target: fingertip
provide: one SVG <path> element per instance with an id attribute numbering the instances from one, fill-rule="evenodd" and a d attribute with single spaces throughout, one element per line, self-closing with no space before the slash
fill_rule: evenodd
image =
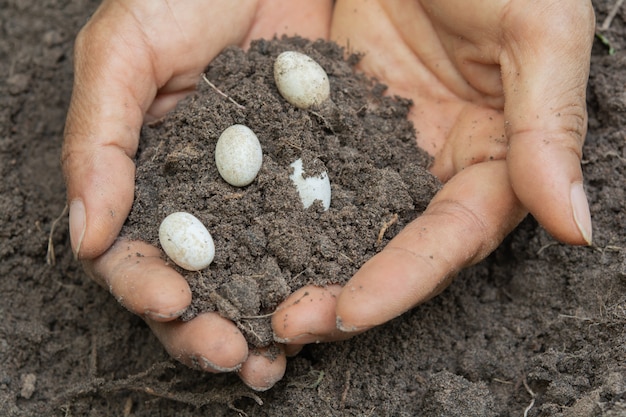
<path id="1" fill-rule="evenodd" d="M 413 299 L 417 297 L 415 293 L 419 291 L 415 286 L 416 281 L 412 279 L 415 275 L 415 260 L 407 258 L 408 252 L 395 250 L 388 247 L 365 263 L 345 286 L 337 301 L 335 327 L 344 333 L 353 334 L 359 333 L 386 322 L 404 312 L 410 305 L 414 304 Z"/>
<path id="2" fill-rule="evenodd" d="M 281 343 L 302 344 L 332 340 L 337 332 L 335 325 L 336 318 L 335 309 L 337 297 L 341 290 L 341 285 L 331 285 L 326 287 L 307 286 L 298 290 L 288 297 L 278 308 L 272 318 L 272 326 L 274 333 L 274 340 Z"/>
<path id="3" fill-rule="evenodd" d="M 105 254 L 92 261 L 84 261 L 86 271 L 99 283 L 110 291 L 122 305 L 134 313 L 158 321 L 167 321 L 175 319 L 190 305 L 192 296 L 190 288 L 186 280 L 166 263 L 160 256 L 160 250 L 144 242 L 136 241 L 118 240 Z"/>
<path id="4" fill-rule="evenodd" d="M 116 150 L 104 148 L 93 152 L 98 152 L 97 156 L 90 158 L 84 155 L 84 160 L 77 162 L 73 161 L 81 158 L 77 155 L 72 157 L 72 161 L 67 163 L 67 174 L 69 209 L 70 237 L 74 254 L 77 259 L 93 259 L 102 254 L 111 246 L 117 237 L 131 209 L 134 196 L 134 184 L 135 168 L 133 163 L 127 156 Z"/>
<path id="5" fill-rule="evenodd" d="M 147 319 L 146 321 L 171 356 L 182 363 L 192 368 L 199 369 L 213 373 L 230 372 L 239 370 L 248 357 L 248 345 L 246 339 L 237 328 L 235 324 L 216 313 L 203 313 L 186 322 L 175 321 L 169 322 L 158 322 Z"/>
<path id="6" fill-rule="evenodd" d="M 267 348 L 256 349 L 250 352 L 247 359 L 243 364 L 239 372 L 239 376 L 246 385 L 252 389 L 259 392 L 266 391 L 273 387 L 276 383 L 282 379 L 285 373 L 287 361 L 284 348 L 280 345 L 273 345 Z"/>
<path id="7" fill-rule="evenodd" d="M 161 286 L 149 286 L 144 293 L 144 297 L 149 302 L 142 302 L 143 314 L 155 321 L 170 321 L 180 317 L 183 312 L 191 305 L 192 294 L 187 282 L 183 279 L 171 279 L 166 281 Z"/>
<path id="8" fill-rule="evenodd" d="M 564 243 L 574 245 L 590 245 L 592 241 L 592 224 L 589 206 L 583 183 L 579 149 L 571 148 L 579 146 L 566 142 L 545 140 L 541 142 L 528 134 L 511 140 L 507 163 L 513 189 L 520 201 L 543 227 L 556 239 Z M 536 131 L 533 136 L 542 136 Z"/>

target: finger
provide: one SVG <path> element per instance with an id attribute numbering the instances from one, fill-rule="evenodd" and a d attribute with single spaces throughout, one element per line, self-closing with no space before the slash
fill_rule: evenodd
<path id="1" fill-rule="evenodd" d="M 118 240 L 105 254 L 92 261 L 84 261 L 86 271 L 92 278 L 110 291 L 122 305 L 135 314 L 148 317 L 155 321 L 169 321 L 178 317 L 191 304 L 191 291 L 185 279 L 170 267 L 160 257 L 160 250 L 146 243 L 135 241 Z"/>
<path id="2" fill-rule="evenodd" d="M 339 296 L 336 309 L 338 327 L 345 332 L 362 331 L 390 320 L 442 291 L 459 270 L 481 260 L 488 255 L 523 218 L 526 214 L 509 185 L 505 161 L 493 161 L 470 166 L 451 179 L 434 198 L 425 212 L 402 231 L 378 254 L 368 261 L 347 284 Z"/>
<path id="3" fill-rule="evenodd" d="M 146 322 L 171 356 L 182 363 L 194 369 L 199 369 L 209 372 L 229 372 L 239 370 L 248 355 L 247 343 L 244 337 L 239 331 L 235 324 L 216 313 L 204 313 L 187 322 L 176 321 L 166 322 L 155 321 L 148 318 Z"/>
<path id="4" fill-rule="evenodd" d="M 335 310 L 338 296 L 342 289 L 338 284 L 325 287 L 306 286 L 296 291 L 287 298 L 277 309 L 272 318 L 272 325 L 274 332 L 274 339 L 279 342 L 298 345 L 312 343 L 341 340 L 349 337 L 336 328 L 336 315 Z"/>
<path id="5" fill-rule="evenodd" d="M 81 258 L 93 258 L 101 254 L 111 245 L 128 213 L 133 200 L 134 166 L 131 158 L 135 153 L 145 110 L 156 91 L 155 79 L 150 72 L 150 59 L 146 51 L 138 47 L 131 49 L 119 31 L 107 21 L 103 24 L 93 23 L 85 28 L 77 38 L 75 49 L 76 72 L 73 92 L 66 125 L 62 159 L 70 204 L 70 234 L 74 253 Z M 133 33 L 124 33 L 131 38 Z"/>
<path id="6" fill-rule="evenodd" d="M 258 348 L 250 351 L 247 359 L 243 364 L 239 372 L 239 376 L 246 385 L 256 391 L 265 391 L 273 387 L 279 381 L 283 378 L 286 368 L 287 361 L 283 345 L 273 345 L 266 348 Z"/>
<path id="7" fill-rule="evenodd" d="M 446 140 L 435 156 L 434 160 L 429 169 L 432 173 L 445 183 L 457 173 L 471 165 L 488 161 L 505 159 L 507 154 L 508 146 L 504 130 L 504 117 L 501 111 L 486 108 L 470 103 L 464 103 L 456 116 L 456 121 L 451 127 Z"/>
<path id="8" fill-rule="evenodd" d="M 522 202 L 543 226 L 557 239 L 572 244 L 591 244 L 592 228 L 588 205 L 582 184 L 581 157 L 587 122 L 585 93 L 589 70 L 590 54 L 594 31 L 594 17 L 590 3 L 583 1 L 554 1 L 529 8 L 526 2 L 514 3 L 502 24 L 505 28 L 505 41 L 501 61 L 502 76 L 505 95 L 505 115 L 510 146 L 508 154 L 509 172 L 514 190 Z M 531 9 L 534 16 L 528 16 Z"/>

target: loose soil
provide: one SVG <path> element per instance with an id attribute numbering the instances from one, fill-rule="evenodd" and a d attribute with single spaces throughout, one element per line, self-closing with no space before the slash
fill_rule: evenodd
<path id="1" fill-rule="evenodd" d="M 594 247 L 571 247 L 555 242 L 531 217 L 524 221 L 487 260 L 465 271 L 440 296 L 385 325 L 346 342 L 307 346 L 301 354 L 289 361 L 286 377 L 267 393 L 253 393 L 233 375 L 207 375 L 172 362 L 142 321 L 121 308 L 110 295 L 89 280 L 73 259 L 64 215 L 65 193 L 59 161 L 63 125 L 71 91 L 73 37 L 99 2 L 88 0 L 15 0 L 0 2 L 0 66 L 4 75 L 0 88 L 0 264 L 0 416 L 206 416 L 276 416 L 280 415 L 387 416 L 626 416 L 626 172 L 626 11 L 623 7 L 603 34 L 616 51 L 612 56 L 599 38 L 594 45 L 588 95 L 589 131 L 584 150 L 583 166 L 594 226 Z M 215 133 L 233 121 L 254 124 L 269 161 L 278 166 L 278 154 L 299 151 L 286 141 L 316 139 L 318 146 L 331 146 L 335 136 L 347 157 L 372 158 L 372 167 L 380 168 L 383 151 L 365 152 L 342 131 L 334 132 L 313 114 L 288 109 L 275 92 L 268 105 L 276 108 L 276 114 L 239 110 L 206 86 L 183 105 L 204 106 L 212 99 L 212 110 L 232 120 L 190 118 L 189 126 L 203 126 Z M 313 208 L 298 213 L 322 220 L 354 201 L 328 149 L 316 149 L 312 152 L 325 163 L 334 186 L 333 208 L 327 214 Z M 376 240 L 381 224 L 398 211 L 401 222 L 420 209 L 420 197 L 402 186 L 414 206 L 389 207 L 367 219 L 368 251 L 377 251 Z M 402 101 L 375 99 L 376 87 L 372 95 L 361 92 L 355 97 L 368 105 L 364 110 L 346 105 L 346 126 L 353 130 L 356 121 L 390 105 L 390 117 L 405 112 Z M 220 60 L 209 72 L 209 79 L 247 108 L 255 101 L 219 75 L 227 66 Z M 191 156 L 167 141 L 172 150 L 156 157 L 169 158 L 176 175 L 186 170 Z M 321 263 L 302 275 L 308 282 L 325 269 L 322 244 L 309 242 L 311 255 L 320 254 Z M 300 261 L 274 256 L 286 282 L 303 265 L 289 265 Z M 219 248 L 213 269 L 220 267 L 221 222 L 204 215 Z M 148 155 L 150 132 L 177 130 L 169 119 L 147 129 L 143 157 Z M 263 133 L 263 116 L 269 124 L 279 111 L 292 113 L 269 134 Z M 613 6 L 613 1 L 594 1 L 599 27 Z M 272 171 L 264 167 L 256 183 L 243 190 L 228 189 L 233 194 L 255 191 Z M 346 69 L 340 60 L 327 67 L 334 83 Z M 243 196 L 229 202 L 232 216 L 242 213 Z M 46 262 L 50 233 L 56 256 L 54 266 Z M 325 53 L 308 44 L 301 46 L 323 62 Z M 281 133 L 289 122 L 300 127 L 299 136 Z M 268 59 L 277 51 L 269 47 L 258 52 L 258 59 Z M 243 63 L 246 57 L 233 49 L 228 53 Z M 390 179 L 379 173 L 371 176 L 386 185 Z M 354 266 L 346 263 L 336 275 L 341 276 Z M 335 90 L 335 101 L 352 99 Z M 396 145 L 409 147 L 404 132 Z M 155 202 L 151 210 L 169 211 Z M 307 131 L 317 128 L 324 140 Z M 293 196 L 284 209 L 294 209 Z M 261 313 L 270 306 L 259 302 Z M 370 201 L 361 201 L 357 206 L 360 210 Z M 250 277 L 239 270 L 228 273 Z M 397 231 L 391 227 L 385 240 Z M 216 283 L 215 293 L 225 294 Z M 367 198 L 377 200 L 378 191 Z"/>
<path id="2" fill-rule="evenodd" d="M 188 272 L 176 267 L 189 280 L 194 300 L 182 320 L 190 319 L 200 312 L 217 310 L 224 316 L 236 322 L 251 344 L 263 348 L 273 341 L 269 314 L 293 291 L 308 284 L 344 283 L 396 233 L 424 210 L 439 187 L 438 180 L 427 171 L 428 155 L 416 147 L 414 128 L 407 119 L 410 101 L 383 97 L 384 87 L 354 74 L 350 63 L 357 63 L 356 55 L 344 61 L 344 51 L 334 44 L 320 41 L 313 43 L 300 38 L 254 42 L 247 53 L 238 48 L 228 48 L 208 68 L 205 80 L 200 81 L 197 93 L 185 100 L 163 120 L 144 129 L 138 155 L 134 206 L 121 236 L 159 245 L 158 232 L 160 221 L 173 212 L 186 211 L 196 216 L 209 228 L 216 245 L 216 257 L 210 267 L 199 272 Z M 273 65 L 277 55 L 286 50 L 296 50 L 312 57 L 325 68 L 330 80 L 332 105 L 326 112 L 297 109 L 282 98 L 274 82 Z M 247 125 L 258 136 L 264 153 L 262 169 L 253 183 L 244 187 L 233 187 L 221 178 L 215 163 L 214 150 L 220 134 L 233 123 Z M 292 163 L 299 159 L 303 161 L 305 176 L 328 174 L 332 185 L 332 203 L 327 211 L 318 201 L 306 210 L 290 177 L 293 173 Z M 216 89 L 230 97 L 225 99 Z"/>

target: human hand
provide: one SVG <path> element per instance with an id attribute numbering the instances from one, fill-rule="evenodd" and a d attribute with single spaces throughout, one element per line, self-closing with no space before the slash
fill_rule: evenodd
<path id="1" fill-rule="evenodd" d="M 116 240 L 133 202 L 135 170 L 133 160 L 143 122 L 161 117 L 194 88 L 204 68 L 225 47 L 231 45 L 245 46 L 253 39 L 283 34 L 298 34 L 311 38 L 328 37 L 331 3 L 287 0 L 271 1 L 175 1 L 105 0 L 77 38 L 75 48 L 75 77 L 73 93 L 67 119 L 62 159 L 70 209 L 70 233 L 74 254 L 83 261 L 88 274 L 105 287 L 127 308 L 144 319 L 171 355 L 185 364 L 211 372 L 238 371 L 245 383 L 258 390 L 267 389 L 283 376 L 285 365 L 284 352 L 271 362 L 263 355 L 249 355 L 246 340 L 233 323 L 213 313 L 205 314 L 185 323 L 176 320 L 190 302 L 191 294 L 186 281 L 160 258 L 159 250 L 145 243 Z"/>
<path id="2" fill-rule="evenodd" d="M 365 54 L 358 67 L 389 86 L 389 93 L 411 98 L 414 104 L 410 117 L 416 127 L 418 144 L 435 158 L 431 171 L 446 183 L 424 212 L 356 273 L 345 287 L 302 288 L 287 299 L 272 318 L 276 339 L 290 344 L 342 339 L 390 320 L 442 291 L 459 270 L 484 259 L 529 212 L 557 239 L 570 244 L 591 244 L 592 233 L 590 214 L 582 184 L 581 158 L 587 119 L 585 97 L 595 20 L 590 2 L 577 0 L 529 1 L 451 1 L 337 1 L 331 26 L 331 38 Z"/>

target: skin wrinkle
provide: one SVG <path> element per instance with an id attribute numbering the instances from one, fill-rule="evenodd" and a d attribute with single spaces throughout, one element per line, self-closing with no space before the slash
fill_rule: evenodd
<path id="1" fill-rule="evenodd" d="M 454 272 L 462 268 L 470 265 L 485 252 L 485 244 L 488 240 L 489 233 L 487 233 L 488 227 L 484 219 L 481 219 L 475 212 L 460 201 L 456 200 L 444 200 L 433 203 L 422 216 L 441 217 L 445 219 L 455 218 L 461 224 L 466 225 L 463 229 L 468 230 L 470 234 L 479 233 L 481 238 L 476 239 L 482 243 L 476 250 L 466 253 L 463 257 L 464 261 L 462 265 L 455 269 L 449 269 L 449 272 Z M 436 214 L 429 213 L 431 208 Z M 453 262 L 446 259 L 448 263 L 453 264 Z M 457 227 L 456 230 L 462 229 Z"/>
<path id="2" fill-rule="evenodd" d="M 392 251 L 401 252 L 409 255 L 414 261 L 416 266 L 421 266 L 424 264 L 428 265 L 432 271 L 436 273 L 437 269 L 433 264 L 433 262 L 441 262 L 442 259 L 448 267 L 445 274 L 438 280 L 436 287 L 446 281 L 448 275 L 453 275 L 459 270 L 452 266 L 453 262 L 443 254 L 438 254 L 440 259 L 436 260 L 430 255 L 423 255 L 416 252 L 405 247 L 389 245 L 386 246 L 384 251 Z M 428 274 L 432 276 L 437 274 Z"/>
<path id="3" fill-rule="evenodd" d="M 432 60 L 426 62 L 417 54 L 411 52 L 410 56 L 419 62 L 422 66 L 428 70 L 428 75 L 434 77 L 445 91 L 446 94 L 441 94 L 439 98 L 442 102 L 454 101 L 458 93 L 450 89 L 449 83 L 442 77 L 445 71 L 442 71 L 441 65 L 435 63 L 435 68 L 429 65 Z M 447 58 L 443 61 L 444 67 L 456 68 L 451 63 L 450 59 L 441 42 L 441 38 L 436 33 L 436 29 L 430 25 L 429 36 L 428 42 L 421 40 L 420 43 L 429 45 L 438 44 L 438 55 Z M 404 32 L 399 29 L 400 25 L 394 25 L 393 28 L 397 37 L 409 51 L 412 51 L 411 43 Z M 387 16 L 390 22 L 394 22 L 396 19 L 388 9 L 390 3 L 382 2 L 380 6 Z M 402 88 L 408 91 L 414 88 L 411 79 L 402 83 L 410 86 Z M 460 81 L 459 74 L 456 73 L 451 76 Z M 456 81 L 455 85 L 460 84 Z"/>
<path id="4" fill-rule="evenodd" d="M 435 36 L 445 53 L 446 57 L 457 73 L 453 82 L 456 87 L 451 89 L 458 97 L 493 108 L 502 108 L 503 99 L 500 82 L 495 88 L 478 88 L 475 81 L 484 81 L 486 68 L 494 67 L 488 71 L 493 74 L 489 78 L 500 79 L 499 63 L 496 59 L 502 46 L 497 42 L 500 33 L 490 32 L 487 44 L 482 45 L 477 42 L 485 38 L 479 36 L 478 39 L 469 39 L 459 36 L 455 37 L 445 36 L 445 31 L 434 27 Z M 466 71 L 472 64 L 480 68 L 475 72 L 479 75 L 471 75 L 473 71 Z M 439 68 L 429 68 L 432 73 L 440 72 Z M 433 11 L 429 10 L 427 14 L 433 17 Z M 484 35 L 485 31 L 481 29 L 480 34 Z M 425 11 L 428 7 L 422 6 Z M 465 49 L 468 53 L 462 53 Z M 446 85 L 451 86 L 449 81 Z"/>
<path id="5" fill-rule="evenodd" d="M 186 35 L 182 27 L 178 21 L 172 8 L 169 0 L 164 0 L 164 2 L 168 10 L 171 17 L 175 24 L 185 43 L 189 43 L 189 40 Z"/>

